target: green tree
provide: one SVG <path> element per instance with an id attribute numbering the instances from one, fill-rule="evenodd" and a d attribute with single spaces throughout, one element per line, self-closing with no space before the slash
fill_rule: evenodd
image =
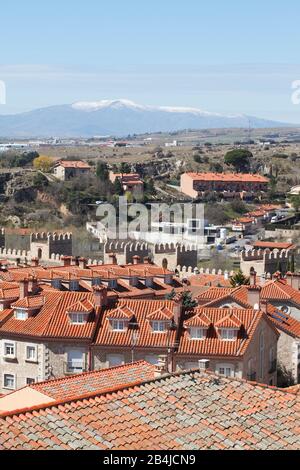
<path id="1" fill-rule="evenodd" d="M 244 285 L 249 285 L 250 281 L 248 277 L 246 277 L 240 269 L 234 274 L 234 275 L 230 277 L 230 283 L 232 287 L 236 287 Z"/>
<path id="2" fill-rule="evenodd" d="M 300 195 L 293 195 L 292 197 L 291 195 L 289 199 L 292 205 L 296 212 L 299 212 L 300 206 Z"/>
<path id="3" fill-rule="evenodd" d="M 131 173 L 131 169 L 128 163 L 124 162 L 122 162 L 120 166 L 120 173 L 125 174 Z"/>
<path id="4" fill-rule="evenodd" d="M 193 308 L 197 306 L 197 301 L 192 299 L 192 295 L 191 292 L 187 291 L 184 291 L 182 294 L 182 304 L 184 308 Z M 166 294 L 165 298 L 168 300 L 172 300 L 175 298 L 176 294 L 176 292 L 174 288 L 173 288 L 171 292 L 168 294 Z"/>
<path id="5" fill-rule="evenodd" d="M 113 183 L 114 194 L 121 196 L 124 193 L 122 184 L 119 178 L 116 178 L 114 184 Z"/>
<path id="6" fill-rule="evenodd" d="M 107 181 L 109 176 L 109 172 L 107 164 L 103 162 L 99 161 L 97 162 L 96 173 L 97 177 L 102 181 Z"/>
<path id="7" fill-rule="evenodd" d="M 223 171 L 223 166 L 218 162 L 214 162 L 210 164 L 210 171 L 216 173 L 222 173 Z"/>
<path id="8" fill-rule="evenodd" d="M 233 166 L 237 172 L 248 172 L 250 171 L 251 161 L 253 159 L 253 155 L 249 150 L 245 149 L 236 149 L 226 153 L 224 160 L 225 164 Z"/>

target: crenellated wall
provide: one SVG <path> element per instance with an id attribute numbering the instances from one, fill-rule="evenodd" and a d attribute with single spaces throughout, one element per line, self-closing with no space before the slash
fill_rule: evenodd
<path id="1" fill-rule="evenodd" d="M 242 251 L 241 256 L 241 270 L 245 275 L 249 275 L 252 268 L 256 271 L 258 276 L 266 275 L 266 273 L 273 274 L 278 270 L 284 274 L 288 271 L 288 266 L 292 256 L 293 252 L 292 250 L 280 250 L 276 249 L 272 250 L 266 249 L 265 250 L 259 249 L 255 249 L 245 251 L 247 250 Z"/>

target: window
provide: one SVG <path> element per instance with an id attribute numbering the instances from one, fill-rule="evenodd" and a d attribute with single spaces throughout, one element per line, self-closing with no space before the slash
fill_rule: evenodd
<path id="1" fill-rule="evenodd" d="M 15 358 L 16 352 L 16 347 L 15 342 L 5 342 L 4 345 L 4 357 L 9 358 Z"/>
<path id="2" fill-rule="evenodd" d="M 125 321 L 123 320 L 113 320 L 112 323 L 112 329 L 115 331 L 124 331 L 125 329 Z"/>
<path id="3" fill-rule="evenodd" d="M 166 322 L 162 321 L 153 321 L 152 324 L 152 328 L 154 332 L 164 332 L 166 329 Z"/>
<path id="4" fill-rule="evenodd" d="M 85 368 L 84 358 L 84 354 L 82 350 L 69 350 L 67 356 L 67 372 L 75 374 L 84 372 Z"/>
<path id="5" fill-rule="evenodd" d="M 28 312 L 26 310 L 20 309 L 15 309 L 15 318 L 18 320 L 23 320 L 23 321 L 27 319 L 28 317 Z"/>
<path id="6" fill-rule="evenodd" d="M 33 378 L 26 378 L 26 385 L 30 385 L 34 383 L 35 383 L 35 379 Z"/>
<path id="7" fill-rule="evenodd" d="M 191 339 L 205 339 L 206 337 L 206 330 L 205 328 L 193 327 L 190 330 L 190 335 Z"/>
<path id="8" fill-rule="evenodd" d="M 125 357 L 121 354 L 108 354 L 107 357 L 108 367 L 112 367 L 120 365 L 122 365 L 125 363 L 124 358 Z"/>
<path id="9" fill-rule="evenodd" d="M 285 314 L 289 315 L 291 310 L 290 311 L 290 307 L 288 305 L 284 305 L 280 307 L 280 308 L 284 314 Z"/>
<path id="10" fill-rule="evenodd" d="M 234 376 L 234 372 L 232 367 L 230 366 L 223 365 L 218 367 L 218 372 L 219 374 L 227 377 L 231 377 Z"/>
<path id="11" fill-rule="evenodd" d="M 145 361 L 153 365 L 159 364 L 158 363 L 158 355 L 148 355 L 145 357 Z"/>
<path id="12" fill-rule="evenodd" d="M 14 390 L 15 388 L 15 376 L 12 374 L 4 374 L 4 378 L 3 383 L 4 388 Z"/>
<path id="13" fill-rule="evenodd" d="M 29 361 L 33 361 L 33 362 L 37 360 L 37 349 L 36 345 L 27 345 L 26 348 L 26 360 Z"/>
<path id="14" fill-rule="evenodd" d="M 69 315 L 71 323 L 76 324 L 81 324 L 86 323 L 86 314 L 80 313 L 70 313 Z"/>
<path id="15" fill-rule="evenodd" d="M 237 336 L 237 330 L 233 329 L 226 328 L 228 329 L 221 329 L 221 339 L 224 340 L 235 340 Z"/>

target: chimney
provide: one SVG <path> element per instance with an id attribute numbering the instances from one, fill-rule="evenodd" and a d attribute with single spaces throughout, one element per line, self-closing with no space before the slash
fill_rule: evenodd
<path id="1" fill-rule="evenodd" d="M 176 325 L 177 326 L 178 326 L 183 312 L 183 299 L 181 294 L 177 294 L 174 298 L 174 305 L 173 309 L 174 315 L 174 321 Z"/>
<path id="2" fill-rule="evenodd" d="M 95 286 L 93 287 L 94 295 L 94 303 L 96 308 L 99 307 L 103 307 L 107 305 L 107 288 L 103 286 Z"/>
<path id="3" fill-rule="evenodd" d="M 202 359 L 198 361 L 199 369 L 200 372 L 203 372 L 209 369 L 210 361 L 207 359 Z"/>
<path id="4" fill-rule="evenodd" d="M 257 274 L 255 270 L 253 269 L 251 269 L 250 272 L 250 286 L 256 286 L 256 282 Z"/>
<path id="5" fill-rule="evenodd" d="M 136 255 L 132 257 L 133 261 L 134 266 L 135 265 L 140 264 L 140 256 Z"/>
<path id="6" fill-rule="evenodd" d="M 69 256 L 62 256 L 61 259 L 62 262 L 63 260 L 63 265 L 64 267 L 72 265 L 71 264 L 72 258 Z"/>
<path id="7" fill-rule="evenodd" d="M 39 260 L 36 256 L 35 258 L 32 258 L 31 263 L 32 266 L 34 267 L 38 267 L 39 265 Z"/>
<path id="8" fill-rule="evenodd" d="M 159 378 L 166 374 L 168 374 L 168 370 L 167 357 L 166 355 L 160 355 L 158 358 L 158 362 L 155 366 L 154 374 L 155 378 Z"/>
<path id="9" fill-rule="evenodd" d="M 86 269 L 87 265 L 87 259 L 82 257 L 80 258 L 79 259 L 79 267 L 82 269 Z"/>
<path id="10" fill-rule="evenodd" d="M 268 303 L 268 301 L 267 300 L 263 300 L 262 302 L 261 300 L 260 309 L 261 311 L 265 313 L 267 313 Z"/>
<path id="11" fill-rule="evenodd" d="M 29 279 L 29 290 L 32 295 L 35 295 L 38 291 L 38 281 L 37 277 L 33 276 L 32 275 Z"/>
<path id="12" fill-rule="evenodd" d="M 150 256 L 146 256 L 145 258 L 144 256 L 144 263 L 147 264 L 152 264 Z"/>
<path id="13" fill-rule="evenodd" d="M 300 284 L 300 275 L 295 273 L 287 272 L 286 274 L 287 284 L 291 287 L 296 290 L 299 290 Z"/>
<path id="14" fill-rule="evenodd" d="M 255 310 L 259 310 L 260 308 L 260 297 L 261 287 L 259 286 L 253 285 L 249 285 L 247 291 L 248 289 L 248 302 L 252 307 Z"/>
<path id="15" fill-rule="evenodd" d="M 115 253 L 111 253 L 108 255 L 109 259 L 109 264 L 117 265 L 117 258 Z"/>
<path id="16" fill-rule="evenodd" d="M 29 283 L 28 279 L 24 279 L 19 281 L 19 295 L 20 299 L 22 299 L 28 296 L 29 288 Z"/>
<path id="17" fill-rule="evenodd" d="M 79 266 L 79 257 L 77 256 L 78 257 L 73 257 L 72 260 L 73 265 L 75 266 Z"/>

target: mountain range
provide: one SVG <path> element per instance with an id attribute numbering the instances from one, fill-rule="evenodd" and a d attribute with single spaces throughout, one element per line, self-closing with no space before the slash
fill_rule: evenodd
<path id="1" fill-rule="evenodd" d="M 159 132 L 170 132 L 188 129 L 235 128 L 262 128 L 295 127 L 295 125 L 240 114 L 228 115 L 207 112 L 196 108 L 143 106 L 128 100 L 119 99 L 117 100 L 104 100 L 96 102 L 79 102 L 72 104 L 52 106 L 13 115 L 0 115 L 0 136 L 12 138 L 47 137 L 77 137 L 112 136 L 124 137 L 130 134 L 141 134 Z"/>

